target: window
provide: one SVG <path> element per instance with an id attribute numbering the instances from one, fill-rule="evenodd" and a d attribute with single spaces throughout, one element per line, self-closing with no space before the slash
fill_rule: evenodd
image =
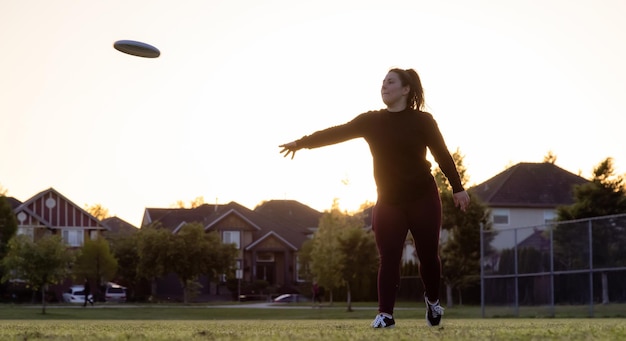
<path id="1" fill-rule="evenodd" d="M 89 231 L 91 241 L 92 240 L 97 240 L 99 236 L 98 230 L 91 230 L 92 231 Z"/>
<path id="2" fill-rule="evenodd" d="M 510 213 L 508 209 L 494 209 L 492 212 L 493 221 L 494 225 L 508 225 L 509 223 L 509 217 Z"/>
<path id="3" fill-rule="evenodd" d="M 272 252 L 259 252 L 257 255 L 256 261 L 259 262 L 274 262 L 275 260 L 274 253 Z"/>
<path id="4" fill-rule="evenodd" d="M 223 240 L 222 240 L 224 244 L 235 244 L 236 249 L 240 249 L 240 231 L 224 231 L 223 234 Z"/>
<path id="5" fill-rule="evenodd" d="M 554 223 L 556 220 L 556 214 L 554 211 L 550 211 L 546 210 L 545 212 L 544 210 L 544 224 L 548 225 Z"/>
<path id="6" fill-rule="evenodd" d="M 82 246 L 84 241 L 84 231 L 82 230 L 63 230 L 62 232 L 63 240 L 67 245 L 75 247 Z"/>
<path id="7" fill-rule="evenodd" d="M 17 233 L 15 234 L 20 235 L 24 235 L 29 236 L 31 241 L 35 240 L 34 239 L 34 228 L 30 227 L 18 227 Z"/>

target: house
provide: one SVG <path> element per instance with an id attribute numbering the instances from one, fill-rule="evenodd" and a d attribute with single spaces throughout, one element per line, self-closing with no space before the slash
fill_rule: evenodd
<path id="1" fill-rule="evenodd" d="M 469 193 L 478 197 L 485 203 L 490 210 L 490 219 L 497 234 L 491 244 L 493 248 L 499 250 L 512 247 L 534 234 L 536 231 L 535 227 L 548 224 L 556 219 L 558 206 L 570 205 L 574 203 L 573 186 L 581 185 L 590 181 L 565 170 L 552 163 L 545 162 L 543 163 L 519 163 L 507 169 L 484 182 L 469 189 Z"/>
<path id="2" fill-rule="evenodd" d="M 251 210 L 235 202 L 224 204 L 206 204 L 193 208 L 146 208 L 142 221 L 142 226 L 157 223 L 175 234 L 187 223 L 201 223 L 206 232 L 215 231 L 219 234 L 223 242 L 234 244 L 238 251 L 236 258 L 236 268 L 242 270 L 243 281 L 265 280 L 272 286 L 290 286 L 302 280 L 298 276 L 298 252 L 305 241 L 312 236 L 323 214 L 294 200 L 270 200 Z"/>
<path id="3" fill-rule="evenodd" d="M 50 188 L 39 193 L 22 203 L 13 198 L 9 200 L 14 209 L 18 224 L 17 235 L 29 235 L 34 241 L 46 235 L 58 235 L 62 236 L 64 242 L 70 247 L 78 248 L 82 246 L 87 238 L 96 239 L 107 229 L 99 220 L 68 199 L 53 188 Z"/>

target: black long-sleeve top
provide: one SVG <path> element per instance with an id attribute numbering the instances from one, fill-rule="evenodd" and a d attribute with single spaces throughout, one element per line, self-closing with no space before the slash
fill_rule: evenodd
<path id="1" fill-rule="evenodd" d="M 432 181 L 431 163 L 426 160 L 426 149 L 428 148 L 453 188 L 454 193 L 460 192 L 464 190 L 454 162 L 436 122 L 431 114 L 411 109 L 406 109 L 400 112 L 390 112 L 384 109 L 377 111 L 372 111 L 361 114 L 348 123 L 315 132 L 296 141 L 298 148 L 314 148 L 334 144 L 355 138 L 362 137 L 368 142 L 373 159 L 373 169 L 379 200 L 392 203 L 405 202 L 419 197 Z"/>

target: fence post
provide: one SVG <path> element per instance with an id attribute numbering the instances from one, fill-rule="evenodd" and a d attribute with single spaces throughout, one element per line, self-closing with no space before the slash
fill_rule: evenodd
<path id="1" fill-rule="evenodd" d="M 518 229 L 516 229 L 518 228 L 514 229 L 514 271 L 515 277 L 514 275 L 515 308 L 515 316 L 519 318 L 519 280 L 518 257 Z"/>
<path id="2" fill-rule="evenodd" d="M 484 232 L 482 223 L 480 223 L 480 282 L 481 290 L 480 288 L 481 302 L 481 317 L 485 319 L 485 290 L 484 285 L 485 287 L 484 272 L 484 241 L 483 232 Z"/>
<path id="3" fill-rule="evenodd" d="M 551 232 L 549 234 L 550 242 L 549 246 L 550 248 L 550 301 L 551 317 L 555 317 L 555 304 L 554 281 L 554 275 L 555 277 L 554 268 L 554 242 L 553 233 L 555 226 L 553 225 L 549 227 Z"/>
<path id="4" fill-rule="evenodd" d="M 590 218 L 587 224 L 587 232 L 589 235 L 589 317 L 593 317 L 593 242 L 591 230 L 592 223 Z"/>

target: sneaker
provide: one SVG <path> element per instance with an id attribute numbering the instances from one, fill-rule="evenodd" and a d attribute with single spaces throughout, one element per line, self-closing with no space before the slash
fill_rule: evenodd
<path id="1" fill-rule="evenodd" d="M 393 328 L 395 324 L 395 321 L 392 316 L 383 313 L 379 313 L 375 318 L 371 325 L 372 328 Z"/>
<path id="2" fill-rule="evenodd" d="M 444 313 L 444 308 L 440 306 L 438 299 L 433 305 L 429 302 L 427 297 L 425 295 L 425 300 L 427 309 L 426 316 L 426 321 L 429 326 L 438 326 L 441 321 L 441 317 Z"/>

